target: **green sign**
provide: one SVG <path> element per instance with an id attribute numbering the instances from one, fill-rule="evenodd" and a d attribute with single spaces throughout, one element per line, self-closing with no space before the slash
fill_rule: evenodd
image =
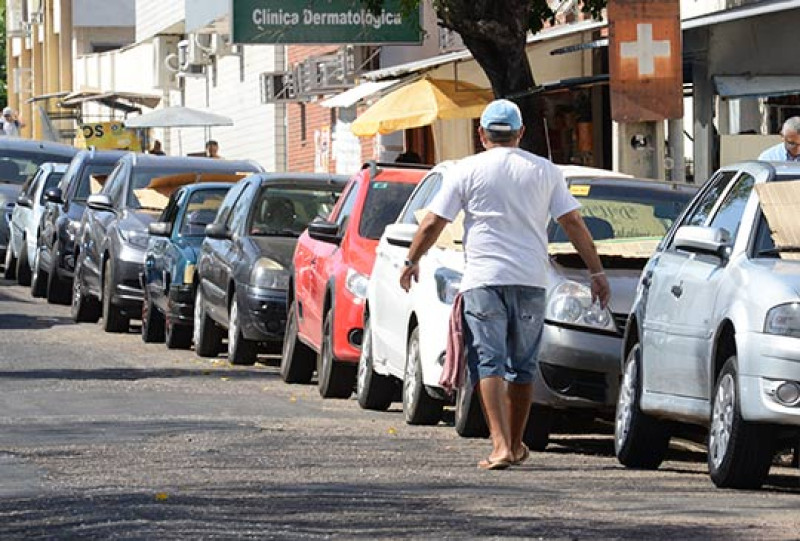
<path id="1" fill-rule="evenodd" d="M 240 44 L 313 44 L 322 43 L 367 44 L 394 43 L 415 44 L 422 43 L 422 34 L 420 24 L 422 7 L 410 13 L 403 13 L 400 0 L 385 0 L 381 13 L 375 14 L 366 9 L 359 0 L 232 0 L 232 42 Z"/>

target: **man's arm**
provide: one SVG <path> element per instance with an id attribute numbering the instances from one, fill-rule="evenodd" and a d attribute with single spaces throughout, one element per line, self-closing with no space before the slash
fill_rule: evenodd
<path id="1" fill-rule="evenodd" d="M 418 264 L 419 260 L 430 248 L 436 241 L 444 228 L 449 222 L 445 219 L 432 212 L 428 212 L 420 225 L 409 249 L 407 258 L 411 265 L 404 267 L 400 280 L 401 287 L 406 291 L 410 289 L 412 280 L 417 281 L 419 269 Z"/>
<path id="2" fill-rule="evenodd" d="M 580 255 L 590 272 L 591 280 L 592 301 L 599 300 L 602 306 L 606 307 L 611 295 L 611 291 L 591 235 L 578 210 L 573 210 L 561 216 L 557 220 Z"/>

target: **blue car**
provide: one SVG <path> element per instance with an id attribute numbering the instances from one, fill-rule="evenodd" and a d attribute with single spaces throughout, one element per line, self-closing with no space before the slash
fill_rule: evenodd
<path id="1" fill-rule="evenodd" d="M 158 222 L 149 224 L 149 238 L 145 258 L 144 272 L 141 277 L 144 296 L 142 311 L 142 337 L 145 342 L 165 342 L 169 349 L 188 349 L 192 343 L 195 278 L 197 255 L 205 235 L 205 226 L 213 221 L 222 202 L 233 183 L 214 182 L 186 185 L 174 192 Z"/>

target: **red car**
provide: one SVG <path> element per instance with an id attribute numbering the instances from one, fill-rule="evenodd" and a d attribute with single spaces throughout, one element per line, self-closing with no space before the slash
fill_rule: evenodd
<path id="1" fill-rule="evenodd" d="M 350 180 L 337 204 L 326 221 L 318 220 L 311 223 L 299 239 L 294 253 L 292 282 L 289 286 L 287 302 L 288 312 L 280 372 L 284 381 L 291 383 L 309 383 L 316 368 L 320 394 L 326 398 L 348 398 L 353 390 L 363 332 L 363 310 L 377 245 L 386 225 L 393 223 L 416 185 L 424 176 L 428 168 L 424 166 L 368 163 Z"/>

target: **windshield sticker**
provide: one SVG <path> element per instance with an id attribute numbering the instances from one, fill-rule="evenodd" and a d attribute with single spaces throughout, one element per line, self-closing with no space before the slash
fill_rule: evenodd
<path id="1" fill-rule="evenodd" d="M 569 188 L 570 192 L 573 196 L 584 197 L 588 196 L 590 192 L 590 185 L 584 184 L 572 184 Z"/>
<path id="2" fill-rule="evenodd" d="M 372 186 L 374 190 L 375 189 L 385 189 L 388 187 L 388 183 L 386 182 L 374 182 Z"/>

